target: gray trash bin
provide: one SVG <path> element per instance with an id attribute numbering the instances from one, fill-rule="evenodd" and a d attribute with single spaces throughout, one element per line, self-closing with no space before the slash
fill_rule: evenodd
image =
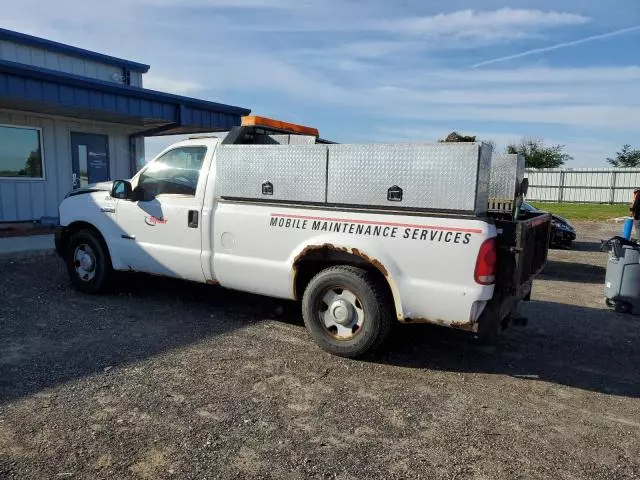
<path id="1" fill-rule="evenodd" d="M 606 272 L 605 285 L 605 299 L 608 306 L 614 306 L 617 312 L 640 314 L 640 246 L 621 237 L 615 237 L 608 241 L 609 255 Z"/>

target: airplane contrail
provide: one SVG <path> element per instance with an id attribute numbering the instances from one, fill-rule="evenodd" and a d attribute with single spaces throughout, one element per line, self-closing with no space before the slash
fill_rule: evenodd
<path id="1" fill-rule="evenodd" d="M 496 58 L 480 62 L 472 65 L 472 68 L 476 68 L 487 65 L 506 61 L 514 59 L 547 52 L 577 45 L 601 39 L 625 34 L 633 31 L 640 30 L 640 25 L 626 28 L 606 33 L 566 42 L 546 47 L 532 49 L 524 52 Z"/>

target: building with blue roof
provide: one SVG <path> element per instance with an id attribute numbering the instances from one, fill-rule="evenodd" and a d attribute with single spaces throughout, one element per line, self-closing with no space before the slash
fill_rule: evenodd
<path id="1" fill-rule="evenodd" d="M 30 221 L 56 217 L 58 204 L 69 191 L 99 182 L 130 177 L 141 167 L 144 156 L 144 136 L 224 131 L 240 124 L 242 116 L 250 114 L 249 109 L 150 90 L 143 88 L 143 76 L 150 66 L 0 28 L 0 222 Z"/>

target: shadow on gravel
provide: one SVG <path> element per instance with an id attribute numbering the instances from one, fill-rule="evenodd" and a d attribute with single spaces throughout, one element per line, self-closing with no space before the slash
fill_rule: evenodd
<path id="1" fill-rule="evenodd" d="M 85 295 L 72 290 L 63 272 L 48 271 L 41 279 L 34 279 L 32 270 L 23 275 L 18 271 L 12 280 L 22 283 L 32 280 L 32 291 L 8 287 L 3 293 L 8 301 L 0 304 L 0 403 L 35 393 L 62 383 L 131 363 L 237 329 L 273 315 L 280 302 L 266 298 L 199 284 L 144 275 L 124 275 L 120 278 L 118 291 L 109 295 L 95 296 Z M 50 299 L 39 306 L 38 301 L 46 296 Z M 57 259 L 46 258 L 45 263 L 57 262 Z M 1 281 L 0 286 L 9 284 Z"/>
<path id="2" fill-rule="evenodd" d="M 538 278 L 542 280 L 549 280 L 566 281 L 570 282 L 604 284 L 606 269 L 604 266 L 565 261 L 548 260 L 546 265 L 543 271 Z"/>
<path id="3" fill-rule="evenodd" d="M 405 367 L 456 372 L 507 375 L 525 380 L 534 379 L 602 393 L 640 398 L 640 369 L 638 365 L 638 353 L 640 349 L 640 317 L 616 314 L 610 311 L 542 301 L 531 301 L 521 309 L 529 319 L 528 327 L 510 327 L 494 345 L 483 345 L 474 336 L 461 332 L 429 325 L 403 325 L 395 330 L 389 343 L 373 361 Z"/>
<path id="4" fill-rule="evenodd" d="M 597 252 L 604 251 L 602 246 L 601 242 L 574 241 L 571 250 L 579 251 L 592 252 Z"/>

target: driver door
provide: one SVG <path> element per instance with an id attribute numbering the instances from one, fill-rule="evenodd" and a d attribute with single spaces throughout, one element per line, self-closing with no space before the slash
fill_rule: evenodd
<path id="1" fill-rule="evenodd" d="M 212 155 L 205 146 L 189 146 L 177 147 L 165 153 L 142 170 L 134 184 L 134 201 L 118 200 L 116 221 L 121 231 L 120 246 L 119 250 L 122 261 L 132 270 L 203 282 L 205 279 L 201 264 L 202 214 L 205 187 Z"/>

